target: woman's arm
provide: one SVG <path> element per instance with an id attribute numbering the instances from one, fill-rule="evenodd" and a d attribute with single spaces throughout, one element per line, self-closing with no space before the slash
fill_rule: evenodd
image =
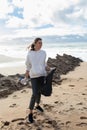
<path id="1" fill-rule="evenodd" d="M 29 72 L 31 68 L 31 64 L 29 58 L 29 56 L 27 54 L 25 65 L 26 63 L 26 68 L 25 77 L 28 78 L 30 77 Z"/>

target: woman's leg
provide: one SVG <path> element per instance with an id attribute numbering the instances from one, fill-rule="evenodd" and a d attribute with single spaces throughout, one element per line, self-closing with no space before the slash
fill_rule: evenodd
<path id="1" fill-rule="evenodd" d="M 39 77 L 38 80 L 38 95 L 36 99 L 36 104 L 37 102 L 36 109 L 37 109 L 42 112 L 45 111 L 40 107 L 39 103 L 40 105 L 41 95 L 41 90 L 43 86 L 44 82 L 44 75 L 43 77 Z"/>
<path id="2" fill-rule="evenodd" d="M 32 124 L 33 121 L 33 117 L 32 116 L 35 103 L 36 101 L 37 105 L 37 109 L 43 112 L 43 110 L 39 105 L 41 97 L 41 88 L 44 82 L 44 77 L 40 77 L 36 78 L 32 78 L 31 80 L 32 88 L 32 96 L 30 101 L 29 110 L 30 108 L 29 120 Z"/>
<path id="3" fill-rule="evenodd" d="M 33 110 L 35 103 L 35 102 L 39 105 L 41 97 L 41 89 L 44 83 L 44 75 L 43 77 L 33 78 L 31 79 L 32 89 L 32 96 L 30 102 L 29 109 L 32 110 Z"/>
<path id="4" fill-rule="evenodd" d="M 38 91 L 37 86 L 38 88 L 38 78 L 33 78 L 31 79 L 32 89 L 32 94 L 29 106 L 30 111 L 31 110 L 33 110 L 35 103 L 36 98 L 37 100 Z"/>
<path id="5" fill-rule="evenodd" d="M 32 80 L 31 78 L 32 90 L 32 95 L 30 101 L 29 108 L 30 110 L 28 118 L 31 123 L 33 123 L 34 119 L 33 121 L 33 111 L 35 103 L 35 101 L 37 97 L 37 91 L 38 93 L 37 88 L 37 82 L 38 84 L 37 78 L 33 78 Z"/>
<path id="6" fill-rule="evenodd" d="M 41 93 L 39 91 L 37 97 L 35 101 L 37 104 L 38 106 L 40 103 L 41 97 Z"/>

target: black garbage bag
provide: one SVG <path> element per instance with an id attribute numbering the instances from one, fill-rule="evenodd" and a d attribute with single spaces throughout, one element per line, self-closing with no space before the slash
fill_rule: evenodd
<path id="1" fill-rule="evenodd" d="M 51 70 L 45 78 L 44 84 L 41 90 L 41 94 L 45 96 L 51 96 L 52 92 L 52 83 L 53 75 L 56 69 L 57 68 L 55 68 Z"/>

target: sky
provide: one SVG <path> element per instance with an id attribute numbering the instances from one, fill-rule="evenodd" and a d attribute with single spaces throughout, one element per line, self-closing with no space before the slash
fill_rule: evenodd
<path id="1" fill-rule="evenodd" d="M 64 38 L 65 36 L 72 35 L 78 35 L 82 37 L 86 36 L 87 38 L 87 0 L 0 0 L 0 41 L 7 39 L 20 38 L 31 37 L 35 36 L 36 37 L 46 36 L 47 37 L 52 36 L 56 36 Z"/>

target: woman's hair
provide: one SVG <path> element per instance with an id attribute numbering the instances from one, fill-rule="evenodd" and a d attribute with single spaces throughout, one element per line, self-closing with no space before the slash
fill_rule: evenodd
<path id="1" fill-rule="evenodd" d="M 29 49 L 34 51 L 35 49 L 35 45 L 39 40 L 43 40 L 40 38 L 35 38 L 34 42 L 27 48 L 31 48 Z"/>

